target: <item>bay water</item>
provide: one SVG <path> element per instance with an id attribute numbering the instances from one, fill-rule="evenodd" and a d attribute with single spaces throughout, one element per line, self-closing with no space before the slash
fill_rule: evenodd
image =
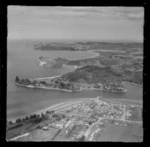
<path id="1" fill-rule="evenodd" d="M 123 99 L 138 100 L 142 100 L 143 89 L 139 86 L 133 85 L 126 83 L 124 85 L 127 89 L 127 93 L 118 93 L 98 91 L 87 90 L 75 93 L 68 93 L 63 91 L 59 91 L 42 89 L 32 89 L 20 87 L 15 86 L 14 81 L 15 77 L 18 76 L 22 79 L 23 78 L 34 78 L 47 77 L 54 76 L 67 73 L 74 70 L 74 68 L 67 67 L 57 68 L 48 68 L 40 67 L 37 63 L 39 57 L 41 56 L 45 57 L 49 57 L 53 59 L 60 57 L 68 59 L 80 59 L 92 57 L 98 54 L 93 52 L 79 51 L 50 51 L 34 50 L 34 44 L 39 43 L 43 43 L 43 41 L 35 40 L 8 40 L 7 47 L 7 120 L 13 120 L 19 117 L 21 117 L 35 112 L 50 106 L 63 102 L 74 99 L 78 99 L 87 97 L 87 98 L 100 96 L 101 94 L 105 98 L 114 98 Z M 45 41 L 46 42 L 51 42 L 49 41 Z"/>

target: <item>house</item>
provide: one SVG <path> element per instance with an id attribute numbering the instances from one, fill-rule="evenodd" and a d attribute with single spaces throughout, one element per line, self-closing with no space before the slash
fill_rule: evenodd
<path id="1" fill-rule="evenodd" d="M 44 130 L 49 130 L 49 127 L 48 126 L 44 126 L 43 129 Z"/>

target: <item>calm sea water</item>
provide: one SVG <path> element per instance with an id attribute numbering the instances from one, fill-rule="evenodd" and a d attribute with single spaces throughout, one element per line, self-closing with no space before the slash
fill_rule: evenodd
<path id="1" fill-rule="evenodd" d="M 42 51 L 33 49 L 33 45 L 40 41 L 26 41 L 28 40 L 20 41 L 12 41 L 8 41 L 7 54 L 8 58 L 7 65 L 7 119 L 16 119 L 17 117 L 21 117 L 29 114 L 52 105 L 72 99 L 77 99 L 85 97 L 96 97 L 103 94 L 103 97 L 111 98 L 115 98 L 126 99 L 124 98 L 135 100 L 142 100 L 142 88 L 140 87 L 131 85 L 126 83 L 125 85 L 128 91 L 127 93 L 117 93 L 97 91 L 84 91 L 76 93 L 69 93 L 61 91 L 50 90 L 40 89 L 30 89 L 18 87 L 14 86 L 14 80 L 17 75 L 21 78 L 26 78 L 54 76 L 66 73 L 75 69 L 71 68 L 62 68 L 56 69 L 39 67 L 37 63 L 38 56 L 42 56 L 54 58 L 61 57 L 69 59 L 75 59 L 86 58 L 91 57 L 96 55 L 96 53 L 89 52 L 85 52 L 59 51 Z"/>

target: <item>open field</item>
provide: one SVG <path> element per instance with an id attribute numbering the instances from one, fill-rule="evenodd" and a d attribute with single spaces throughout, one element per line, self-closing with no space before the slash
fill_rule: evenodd
<path id="1" fill-rule="evenodd" d="M 21 138 L 20 138 L 16 141 L 51 141 L 51 140 L 53 137 L 58 131 L 58 129 L 52 128 L 50 128 L 50 129 L 46 131 L 37 129 L 38 130 L 35 130 L 31 132 L 30 133 L 27 137 Z"/>
<path id="2" fill-rule="evenodd" d="M 112 124 L 108 124 L 105 129 L 104 128 L 100 134 L 100 136 L 96 138 L 96 141 L 100 141 L 104 142 L 102 141 L 117 142 L 142 142 L 143 140 L 143 129 L 139 126 L 137 124 L 133 124 L 129 127 L 121 126 Z"/>

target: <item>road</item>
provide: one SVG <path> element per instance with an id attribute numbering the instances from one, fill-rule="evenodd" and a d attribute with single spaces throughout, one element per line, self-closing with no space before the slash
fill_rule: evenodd
<path id="1" fill-rule="evenodd" d="M 86 138 L 87 138 L 89 134 L 90 134 L 92 129 L 94 126 L 95 125 L 99 123 L 103 118 L 99 118 L 99 120 L 92 124 L 87 130 L 84 135 Z"/>

